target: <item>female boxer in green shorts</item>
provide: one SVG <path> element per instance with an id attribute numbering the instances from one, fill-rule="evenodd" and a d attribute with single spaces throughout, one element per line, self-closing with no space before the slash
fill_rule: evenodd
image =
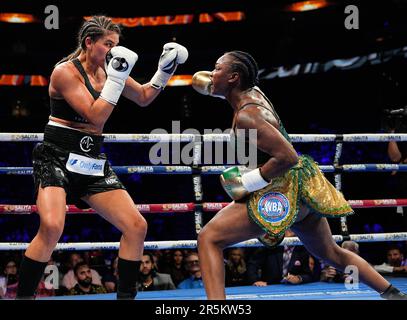
<path id="1" fill-rule="evenodd" d="M 224 97 L 234 109 L 233 129 L 257 129 L 257 140 L 246 143 L 256 143 L 258 164 L 258 168 L 242 174 L 238 167 L 229 168 L 221 176 L 221 182 L 225 190 L 234 201 L 217 213 L 215 217 L 208 222 L 198 236 L 198 247 L 205 290 L 209 299 L 225 299 L 223 249 L 233 244 L 256 237 L 268 245 L 275 245 L 282 241 L 286 229 L 291 228 L 298 236 L 311 254 L 340 270 L 352 265 L 358 268 L 360 280 L 374 289 L 387 299 L 407 299 L 407 296 L 395 288 L 359 256 L 338 246 L 334 241 L 326 217 L 339 217 L 354 213 L 341 193 L 330 184 L 311 157 L 297 155 L 271 102 L 257 86 L 258 78 L 257 63 L 250 54 L 239 51 L 233 51 L 225 54 L 218 59 L 212 72 L 202 71 L 195 74 L 193 78 L 193 87 L 199 92 L 207 95 Z"/>

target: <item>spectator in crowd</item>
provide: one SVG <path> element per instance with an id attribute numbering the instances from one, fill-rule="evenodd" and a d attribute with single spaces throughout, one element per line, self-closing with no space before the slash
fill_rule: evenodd
<path id="1" fill-rule="evenodd" d="M 84 261 L 81 255 L 77 253 L 71 253 L 69 257 L 69 261 L 70 269 L 64 276 L 62 282 L 62 286 L 63 286 L 68 290 L 72 289 L 77 283 L 77 281 L 75 276 L 74 271 L 75 266 L 79 263 L 81 263 Z M 92 274 L 92 284 L 98 285 L 102 285 L 101 277 L 97 271 L 93 269 L 90 269 Z"/>
<path id="2" fill-rule="evenodd" d="M 87 259 L 84 259 L 88 264 L 91 269 L 91 270 L 95 270 L 99 275 L 101 278 L 102 285 L 105 281 L 106 276 L 107 277 L 109 272 L 109 268 L 107 264 L 106 263 L 104 255 L 102 251 L 103 250 L 92 250 L 94 251 L 89 251 L 87 255 Z"/>
<path id="3" fill-rule="evenodd" d="M 82 261 L 76 264 L 73 270 L 76 282 L 75 286 L 69 290 L 68 295 L 78 295 L 97 294 L 101 294 L 107 292 L 102 285 L 97 285 L 92 283 L 92 274 L 91 270 L 86 262 Z"/>
<path id="4" fill-rule="evenodd" d="M 291 246 L 285 245 L 273 248 L 263 247 L 254 252 L 248 261 L 248 265 L 247 267 L 249 284 L 256 286 L 265 286 L 271 284 L 281 283 L 296 284 L 306 283 L 316 281 L 310 269 L 309 264 L 309 260 L 310 254 L 301 246 Z M 287 230 L 285 234 L 286 237 L 291 237 L 295 235 L 291 230 Z"/>
<path id="5" fill-rule="evenodd" d="M 16 296 L 17 287 L 18 283 L 18 267 L 16 259 L 7 259 L 3 269 L 3 274 L 0 278 L 0 298 L 9 299 L 14 299 Z"/>
<path id="6" fill-rule="evenodd" d="M 152 256 L 154 259 L 153 263 L 154 263 L 157 270 L 157 271 L 162 272 L 163 272 L 162 268 L 161 267 L 160 262 L 164 260 L 167 260 L 170 261 L 172 255 L 171 250 L 165 250 L 164 252 L 161 250 L 153 250 L 149 252 L 151 252 Z M 169 252 L 169 257 L 166 259 L 167 258 L 163 258 L 163 255 L 167 252 Z M 164 264 L 165 266 L 165 264 L 167 261 L 165 261 Z M 164 272 L 164 273 L 168 273 L 166 272 Z"/>
<path id="7" fill-rule="evenodd" d="M 177 288 L 180 289 L 188 289 L 203 288 L 204 286 L 203 284 L 201 271 L 199 262 L 199 258 L 198 253 L 194 252 L 191 252 L 186 255 L 185 259 L 186 263 L 186 268 L 189 274 L 189 277 L 184 280 L 179 284 Z"/>
<path id="8" fill-rule="evenodd" d="M 108 272 L 103 279 L 103 284 L 108 293 L 115 292 L 116 292 L 117 288 L 118 278 L 118 258 L 117 256 L 111 261 L 111 265 Z"/>
<path id="9" fill-rule="evenodd" d="M 407 261 L 403 259 L 405 258 L 400 248 L 396 246 L 391 246 L 387 251 L 387 261 L 380 265 L 374 265 L 374 267 L 379 273 L 387 275 L 396 276 L 403 276 L 403 277 L 407 276 Z"/>
<path id="10" fill-rule="evenodd" d="M 144 252 L 141 260 L 140 271 L 140 281 L 138 285 L 138 290 L 141 291 L 171 290 L 176 288 L 172 281 L 170 274 L 158 273 L 156 267 L 154 260 L 153 254 Z"/>
<path id="11" fill-rule="evenodd" d="M 346 240 L 348 241 L 344 241 L 341 246 L 342 246 L 342 248 L 346 249 L 358 255 L 360 254 L 359 245 L 357 242 L 350 240 Z"/>
<path id="12" fill-rule="evenodd" d="M 351 275 L 349 274 L 344 273 L 339 270 L 338 270 L 332 266 L 326 264 L 321 271 L 320 281 L 325 282 L 333 282 L 337 283 L 350 282 L 351 280 Z M 353 241 L 344 241 L 341 246 L 341 247 L 350 251 L 358 255 L 360 254 L 359 247 L 358 243 L 357 243 Z"/>
<path id="13" fill-rule="evenodd" d="M 188 273 L 185 267 L 184 260 L 184 255 L 182 251 L 178 249 L 175 250 L 171 252 L 170 253 L 170 259 L 168 263 L 169 264 L 162 264 L 162 268 L 158 270 L 162 271 L 161 272 L 170 274 L 172 280 L 175 286 L 178 286 L 178 284 L 188 277 Z"/>
<path id="14" fill-rule="evenodd" d="M 248 285 L 247 272 L 246 263 L 244 259 L 244 252 L 242 248 L 231 248 L 228 253 L 228 258 L 225 265 L 225 287 L 239 286 L 243 286 Z"/>

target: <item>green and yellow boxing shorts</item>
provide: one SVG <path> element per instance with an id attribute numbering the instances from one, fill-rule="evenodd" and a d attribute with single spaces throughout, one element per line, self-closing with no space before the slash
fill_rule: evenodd
<path id="1" fill-rule="evenodd" d="M 283 240 L 285 231 L 294 223 L 298 214 L 300 206 L 300 202 L 304 203 L 310 210 L 319 214 L 325 217 L 343 217 L 354 213 L 348 202 L 345 199 L 342 193 L 335 188 L 326 178 L 319 168 L 317 164 L 310 156 L 303 155 L 299 157 L 297 165 L 281 176 L 273 178 L 272 183 L 264 188 L 250 194 L 246 202 L 249 216 L 255 222 L 265 231 L 265 235 L 259 238 L 262 243 L 269 246 L 276 246 Z"/>

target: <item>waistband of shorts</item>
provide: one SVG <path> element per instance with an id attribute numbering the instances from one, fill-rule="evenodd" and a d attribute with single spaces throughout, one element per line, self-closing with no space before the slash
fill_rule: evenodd
<path id="1" fill-rule="evenodd" d="M 64 149 L 70 152 L 86 153 L 95 156 L 99 155 L 101 151 L 103 145 L 104 137 L 100 135 L 94 135 L 83 132 L 76 130 L 72 130 L 67 128 L 59 127 L 47 124 L 44 131 L 44 143 L 50 143 L 62 149 Z"/>

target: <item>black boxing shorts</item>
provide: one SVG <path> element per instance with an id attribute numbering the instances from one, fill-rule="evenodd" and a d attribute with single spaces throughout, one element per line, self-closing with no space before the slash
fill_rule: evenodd
<path id="1" fill-rule="evenodd" d="M 102 136 L 88 134 L 80 131 L 47 124 L 44 133 L 44 142 L 36 145 L 33 151 L 33 173 L 35 189 L 35 199 L 37 198 L 39 186 L 43 188 L 50 186 L 63 187 L 67 195 L 67 204 L 73 204 L 82 209 L 89 208 L 89 205 L 82 200 L 81 197 L 108 191 L 125 188 L 111 167 L 104 153 L 101 153 L 104 137 Z"/>

